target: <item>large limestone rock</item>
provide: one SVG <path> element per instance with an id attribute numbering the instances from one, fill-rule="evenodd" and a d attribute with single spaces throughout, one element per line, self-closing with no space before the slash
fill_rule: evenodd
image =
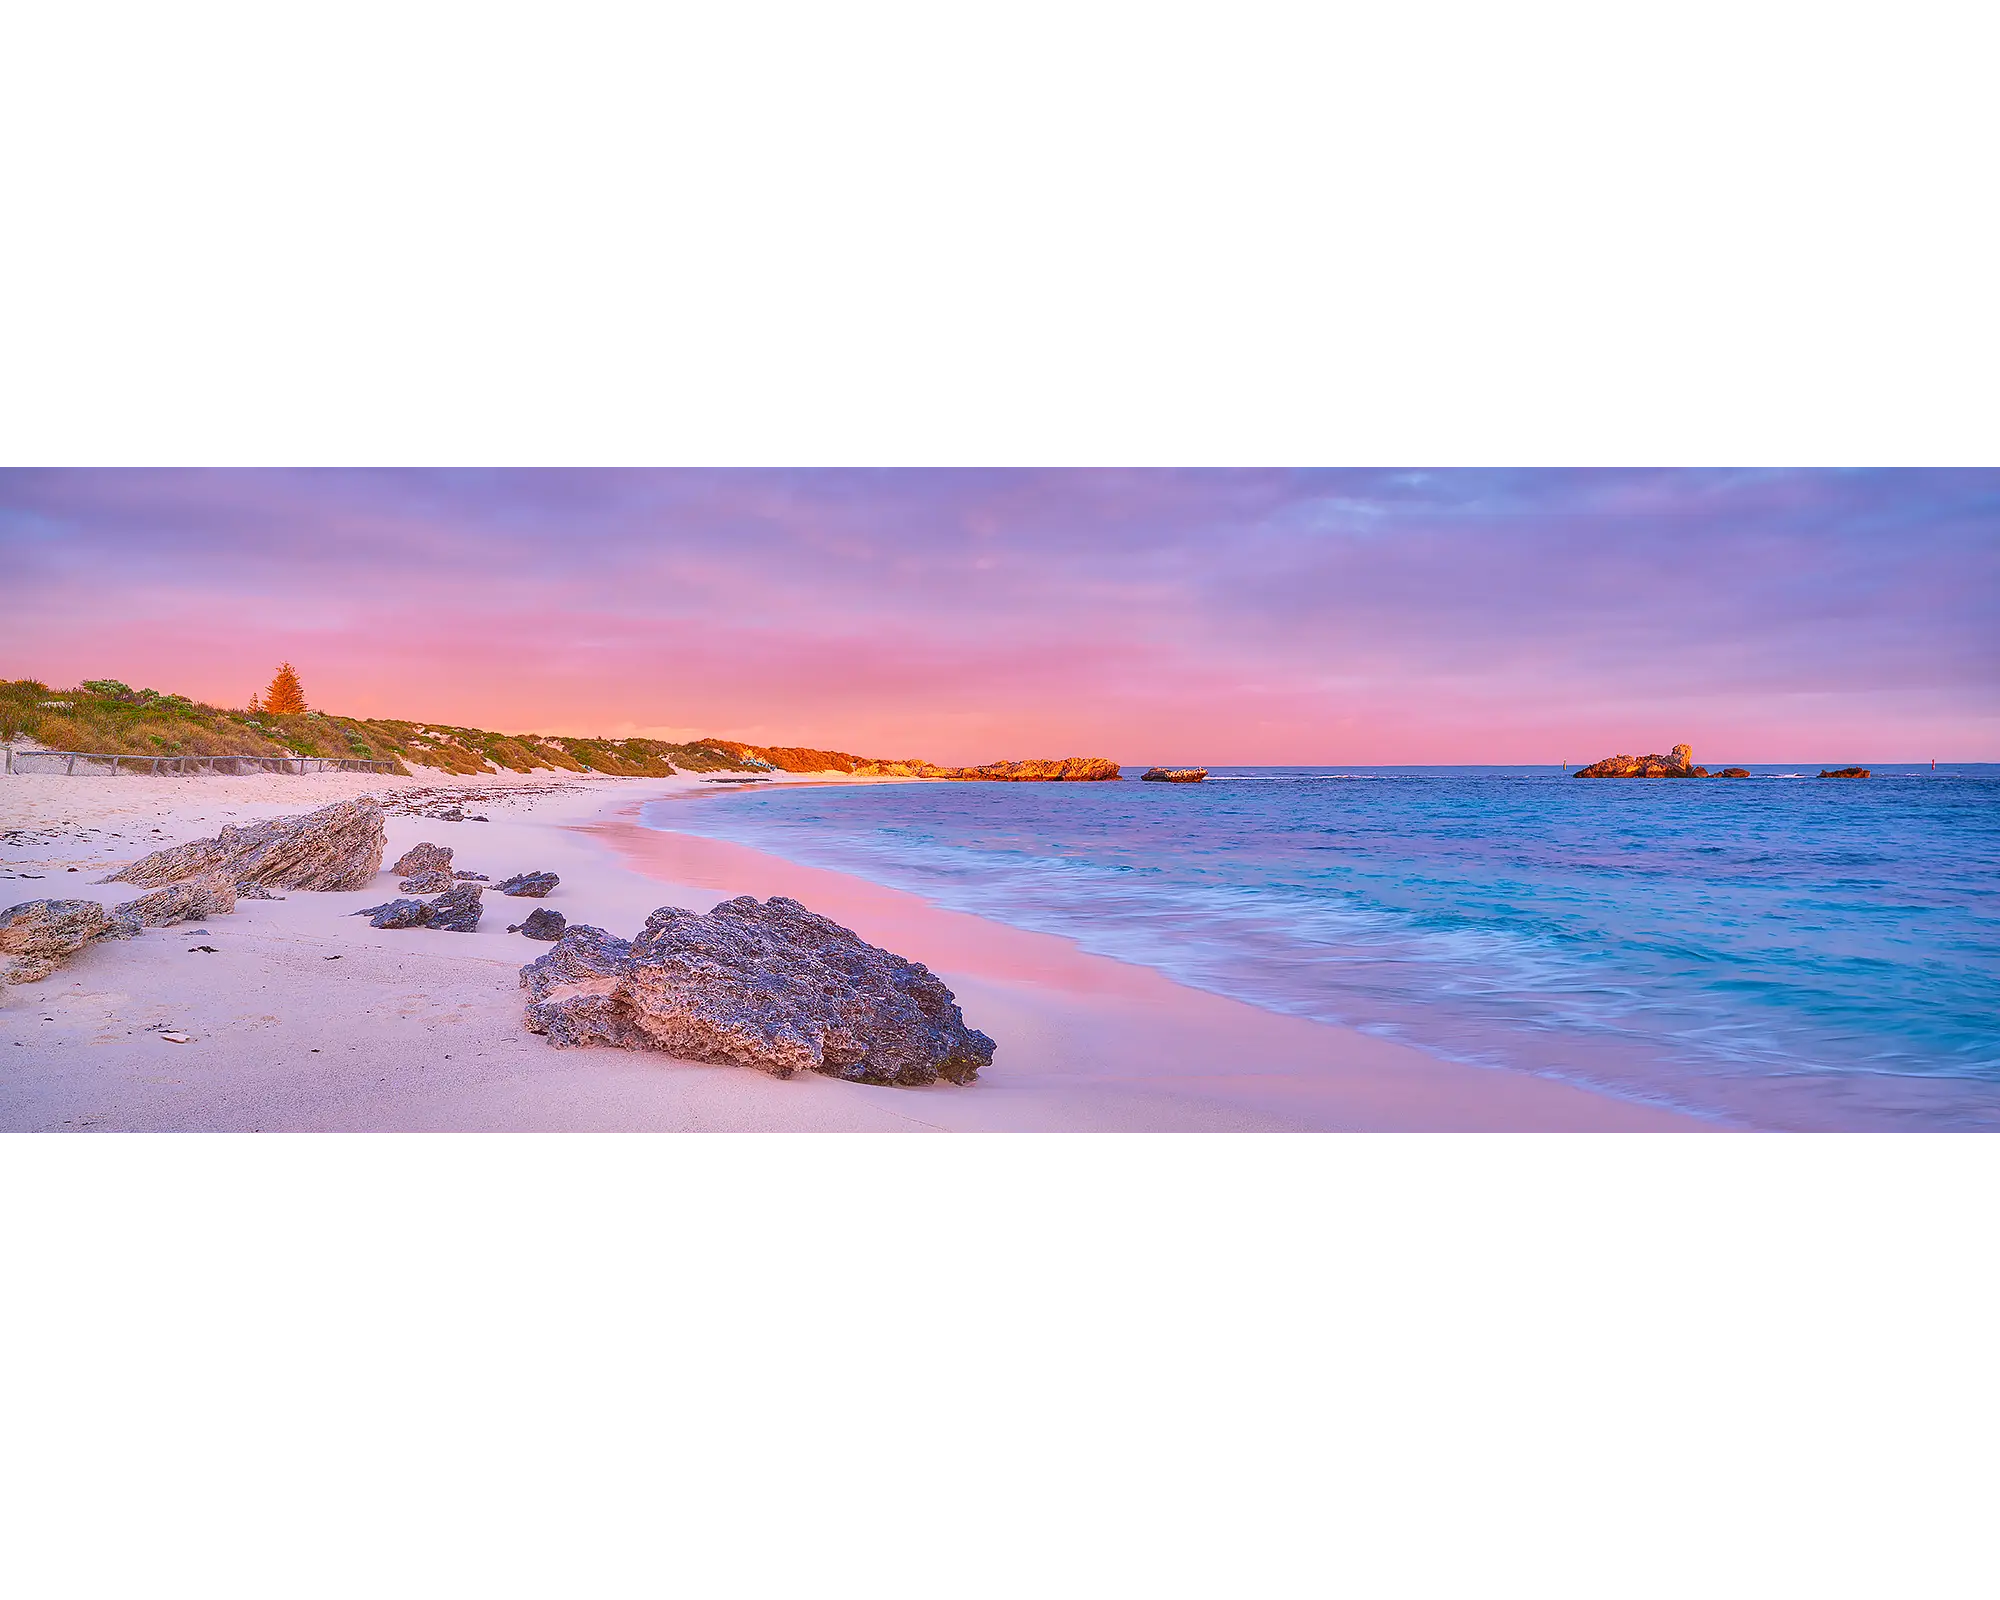
<path id="1" fill-rule="evenodd" d="M 743 896 L 699 915 L 679 907 L 660 907 L 630 944 L 585 924 L 571 927 L 549 953 L 521 970 L 530 997 L 525 1023 L 558 1046 L 601 1044 L 662 1050 L 686 1059 L 751 1066 L 785 1079 L 804 1069 L 857 1082 L 918 1086 L 938 1079 L 967 1084 L 993 1059 L 994 1040 L 967 1026 L 952 994 L 927 968 L 868 944 L 851 931 L 783 896 L 761 903 Z"/>
<path id="2" fill-rule="evenodd" d="M 1708 776 L 1707 770 L 1693 765 L 1691 746 L 1681 744 L 1673 747 L 1670 755 L 1651 754 L 1641 757 L 1620 754 L 1605 758 L 1574 773 L 1577 778 L 1680 778 Z"/>
<path id="3" fill-rule="evenodd" d="M 112 914 L 114 919 L 138 928 L 170 925 L 181 921 L 233 913 L 238 896 L 234 881 L 227 872 L 215 872 L 160 888 L 116 907 Z"/>
<path id="4" fill-rule="evenodd" d="M 1207 769 L 1168 769 L 1155 767 L 1147 770 L 1142 776 L 1142 781 L 1174 783 L 1197 783 L 1205 780 L 1208 775 Z"/>
<path id="5" fill-rule="evenodd" d="M 1864 779 L 1871 776 L 1871 770 L 1856 766 L 1846 768 L 1822 770 L 1818 775 L 1819 778 L 1849 779 Z"/>
<path id="6" fill-rule="evenodd" d="M 228 873 L 233 882 L 292 889 L 340 891 L 364 888 L 380 869 L 387 844 L 382 807 L 370 798 L 337 802 L 309 813 L 242 826 L 224 826 L 218 836 L 175 846 L 148 856 L 103 880 L 162 885 L 217 871 Z"/>
<path id="7" fill-rule="evenodd" d="M 0 983 L 17 984 L 40 981 L 92 941 L 113 931 L 113 923 L 102 905 L 93 900 L 63 900 L 43 899 L 17 904 L 0 915 L 0 957 L 8 958 L 0 969 Z"/>

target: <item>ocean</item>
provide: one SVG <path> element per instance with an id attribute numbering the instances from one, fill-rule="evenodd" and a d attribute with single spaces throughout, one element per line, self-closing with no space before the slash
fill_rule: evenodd
<path id="1" fill-rule="evenodd" d="M 1559 1078 L 1713 1118 L 1721 1126 L 1817 1129 L 2000 1129 L 2000 766 L 1890 766 L 1866 780 L 1817 780 L 1817 767 L 1753 767 L 1750 780 L 1574 780 L 1548 768 L 1219 768 L 1198 785 L 941 783 L 753 788 L 646 807 L 648 825 L 719 838 L 913 892 L 939 905 L 1074 939 L 1084 947 L 1253 1004 L 1394 1037 L 1468 1063 Z"/>

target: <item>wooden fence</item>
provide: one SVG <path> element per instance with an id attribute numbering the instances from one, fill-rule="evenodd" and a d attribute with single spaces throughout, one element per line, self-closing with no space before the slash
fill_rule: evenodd
<path id="1" fill-rule="evenodd" d="M 388 774 L 396 771 L 393 763 L 375 760 L 311 757 L 219 756 L 140 756 L 48 750 L 17 751 L 9 747 L 6 752 L 5 770 L 8 774 L 59 773 L 65 775 L 118 775 L 125 772 L 149 775 L 241 775 L 268 771 L 295 775 L 347 771 Z"/>

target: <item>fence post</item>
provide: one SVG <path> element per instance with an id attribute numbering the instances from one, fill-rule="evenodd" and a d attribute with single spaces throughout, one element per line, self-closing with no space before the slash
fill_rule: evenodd
<path id="1" fill-rule="evenodd" d="M 67 760 L 65 775 L 74 775 L 75 765 L 75 755 L 71 754 Z"/>

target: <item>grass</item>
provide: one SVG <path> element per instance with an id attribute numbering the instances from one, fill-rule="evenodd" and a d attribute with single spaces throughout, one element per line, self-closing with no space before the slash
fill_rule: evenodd
<path id="1" fill-rule="evenodd" d="M 47 748 L 120 755 L 299 755 L 383 761 L 405 774 L 412 763 L 467 776 L 496 771 L 564 770 L 627 776 L 664 776 L 679 771 L 756 770 L 760 765 L 792 771 L 851 770 L 861 758 L 839 752 L 755 747 L 721 739 L 679 744 L 636 738 L 618 740 L 521 734 L 389 719 L 350 719 L 314 711 L 286 717 L 219 707 L 105 678 L 58 691 L 37 680 L 0 681 L 0 738 L 10 743 L 25 736 Z"/>

